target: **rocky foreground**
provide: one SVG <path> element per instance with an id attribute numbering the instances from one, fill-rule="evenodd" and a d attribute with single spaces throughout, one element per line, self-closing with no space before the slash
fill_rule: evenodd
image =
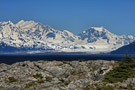
<path id="1" fill-rule="evenodd" d="M 32 62 L 28 61 L 22 62 L 18 62 L 14 64 L 10 65 L 4 64 L 0 64 L 0 90 L 107 90 L 107 89 L 104 88 L 109 88 L 108 90 L 127 90 L 126 86 L 127 87 L 130 85 L 134 86 L 135 84 L 135 78 L 130 79 L 130 78 L 125 81 L 121 82 L 113 83 L 108 83 L 103 81 L 104 79 L 104 75 L 109 71 L 113 69 L 117 64 L 117 62 L 115 61 L 111 61 L 97 60 L 95 61 L 50 61 L 34 61 Z"/>

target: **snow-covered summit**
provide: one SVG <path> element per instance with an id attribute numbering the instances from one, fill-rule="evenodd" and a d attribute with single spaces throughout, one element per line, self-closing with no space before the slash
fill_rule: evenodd
<path id="1" fill-rule="evenodd" d="M 86 30 L 85 30 L 80 34 L 79 35 L 81 39 L 82 40 L 86 40 L 87 38 L 87 42 L 91 43 L 94 42 L 95 42 L 100 39 L 110 40 L 111 39 L 116 37 L 118 36 L 110 32 L 106 29 L 103 27 L 92 27 L 90 29 Z"/>
<path id="2" fill-rule="evenodd" d="M 37 23 L 33 21 L 26 21 L 22 20 L 20 21 L 15 25 L 18 27 L 22 29 L 27 30 L 33 27 L 38 24 L 39 23 Z"/>
<path id="3" fill-rule="evenodd" d="M 106 29 L 102 26 L 100 27 L 90 27 L 90 29 L 95 29 L 93 30 L 102 31 Z"/>
<path id="4" fill-rule="evenodd" d="M 135 37 L 131 35 L 127 36 L 125 35 L 119 36 L 110 32 L 106 29 L 103 27 L 92 27 L 87 30 L 85 30 L 81 33 L 79 35 L 75 35 L 67 30 L 56 30 L 53 28 L 47 25 L 43 25 L 39 23 L 32 21 L 26 21 L 22 20 L 17 23 L 18 24 L 14 24 L 10 21 L 6 22 L 0 22 L 0 42 L 13 47 L 33 48 L 48 49 L 53 49 L 61 51 L 84 51 L 94 52 L 105 51 L 109 51 L 114 50 L 120 47 L 128 44 L 134 41 L 135 39 Z"/>

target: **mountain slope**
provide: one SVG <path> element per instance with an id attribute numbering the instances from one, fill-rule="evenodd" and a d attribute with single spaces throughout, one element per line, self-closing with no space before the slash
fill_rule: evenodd
<path id="1" fill-rule="evenodd" d="M 67 30 L 56 30 L 53 28 L 47 25 L 43 25 L 39 23 L 32 21 L 26 21 L 22 20 L 17 23 L 18 24 L 14 24 L 10 21 L 6 22 L 0 22 L 0 43 L 4 43 L 9 46 L 19 48 L 31 48 L 34 50 L 44 50 L 53 49 L 58 51 L 73 52 L 84 52 L 84 51 L 96 53 L 94 52 L 108 52 L 116 49 L 120 47 L 128 44 L 134 41 L 135 39 L 135 37 L 131 35 L 127 36 L 119 36 L 114 34 L 110 32 L 106 29 L 102 27 L 92 27 L 89 29 L 84 31 L 78 35 L 75 35 Z"/>
<path id="2" fill-rule="evenodd" d="M 130 44 L 122 47 L 116 50 L 111 52 L 113 54 L 127 54 L 125 53 L 131 54 L 135 54 L 135 42 L 134 42 Z"/>
<path id="3" fill-rule="evenodd" d="M 85 41 L 90 44 L 91 44 L 95 47 L 99 49 L 112 50 L 114 50 L 120 47 L 128 44 L 134 41 L 135 39 L 135 37 L 131 35 L 125 36 L 126 35 L 119 36 L 110 32 L 106 29 L 102 27 L 91 27 L 90 29 L 86 30 L 85 30 L 80 34 L 79 35 L 81 39 L 81 40 Z"/>

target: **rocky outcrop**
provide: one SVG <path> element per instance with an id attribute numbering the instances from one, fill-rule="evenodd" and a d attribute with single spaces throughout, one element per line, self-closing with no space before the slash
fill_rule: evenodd
<path id="1" fill-rule="evenodd" d="M 0 90 L 87 90 L 88 88 L 95 89 L 99 87 L 99 85 L 102 85 L 104 74 L 113 69 L 113 66 L 118 62 L 114 61 L 111 61 L 98 60 L 94 61 L 37 61 L 29 62 L 31 61 L 19 62 L 15 63 L 11 65 L 4 64 L 0 64 Z M 132 83 L 135 83 L 135 79 L 129 79 L 121 83 L 111 84 L 107 83 L 106 85 L 121 85 L 126 86 Z"/>
<path id="2" fill-rule="evenodd" d="M 32 62 L 28 61 L 22 62 L 18 62 L 14 64 L 10 65 L 4 64 L 0 64 L 0 90 L 6 90 L 4 89 L 13 90 L 21 90 L 30 89 L 34 90 L 35 89 L 40 90 L 38 89 L 49 90 L 66 90 L 73 89 L 73 90 L 78 88 L 80 89 L 94 82 L 102 80 L 104 73 L 105 73 L 112 69 L 113 65 L 116 62 L 114 61 L 105 61 L 100 60 L 96 61 L 71 61 L 73 62 L 65 61 L 36 61 Z"/>

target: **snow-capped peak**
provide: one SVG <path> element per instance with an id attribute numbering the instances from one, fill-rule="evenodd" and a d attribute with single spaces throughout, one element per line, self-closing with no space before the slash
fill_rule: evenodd
<path id="1" fill-rule="evenodd" d="M 33 27 L 37 24 L 39 24 L 33 21 L 26 21 L 22 20 L 20 21 L 16 24 L 16 26 L 25 30 L 28 30 Z"/>
<path id="2" fill-rule="evenodd" d="M 131 35 L 129 36 L 119 36 L 112 33 L 103 27 L 92 27 L 87 30 L 84 30 L 81 34 L 77 35 L 75 35 L 67 30 L 56 30 L 51 27 L 47 25 L 43 25 L 39 23 L 32 21 L 26 21 L 22 20 L 17 23 L 18 24 L 14 24 L 10 21 L 6 22 L 0 22 L 0 42 L 2 42 L 10 46 L 17 47 L 40 48 L 47 49 L 49 48 L 62 51 L 78 51 L 76 52 L 83 51 L 105 51 L 110 51 L 118 48 L 124 45 L 126 45 L 135 40 L 135 37 Z"/>
<path id="3" fill-rule="evenodd" d="M 8 20 L 10 21 L 4 22 L 0 22 L 1 25 L 9 25 L 7 24 L 11 25 L 15 25 L 11 22 L 13 21 Z"/>
<path id="4" fill-rule="evenodd" d="M 24 20 L 20 20 L 16 25 L 18 26 L 25 22 Z"/>
<path id="5" fill-rule="evenodd" d="M 11 23 L 13 22 L 9 20 L 8 23 L 12 24 Z"/>
<path id="6" fill-rule="evenodd" d="M 102 31 L 105 29 L 102 25 L 101 27 L 92 27 L 89 29 L 93 29 L 101 32 Z"/>

